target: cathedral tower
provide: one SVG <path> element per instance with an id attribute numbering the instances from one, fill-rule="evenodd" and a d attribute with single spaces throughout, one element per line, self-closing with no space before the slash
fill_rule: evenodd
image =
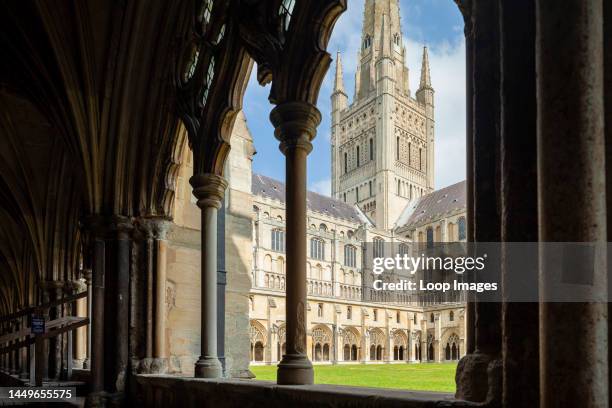
<path id="1" fill-rule="evenodd" d="M 413 199 L 433 191 L 434 185 L 434 92 L 431 82 L 428 52 L 424 47 L 421 71 L 421 80 L 415 98 L 411 96 L 408 68 L 400 21 L 399 0 L 366 0 L 361 44 L 356 72 L 353 102 L 349 105 L 344 85 L 341 57 L 337 55 L 335 85 L 332 97 L 332 127 L 331 131 L 332 165 L 332 193 L 334 197 L 359 206 L 374 222 L 377 228 L 391 229 L 403 209 Z"/>

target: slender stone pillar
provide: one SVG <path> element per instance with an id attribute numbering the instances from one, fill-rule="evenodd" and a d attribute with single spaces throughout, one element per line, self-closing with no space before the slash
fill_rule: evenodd
<path id="1" fill-rule="evenodd" d="M 521 408 L 537 408 L 539 401 L 539 332 L 538 319 L 539 307 L 537 303 L 512 302 L 531 290 L 536 300 L 538 281 L 538 262 L 537 249 L 529 257 L 524 253 L 513 252 L 513 242 L 538 242 L 537 195 L 537 120 L 535 55 L 535 3 L 531 0 L 500 1 L 502 82 L 501 143 L 501 209 L 502 259 L 502 285 L 504 302 L 502 306 L 503 406 Z"/>
<path id="2" fill-rule="evenodd" d="M 87 340 L 87 327 L 80 327 L 74 331 L 74 354 L 75 364 L 80 364 L 82 367 L 82 363 L 85 359 L 87 354 L 87 348 L 86 344 Z M 83 317 L 87 316 L 87 298 L 82 298 L 76 301 L 76 308 L 74 316 Z M 87 290 L 87 287 L 83 279 L 71 283 L 74 289 L 73 294 L 81 293 Z"/>
<path id="3" fill-rule="evenodd" d="M 605 115 L 606 121 L 605 125 L 606 133 L 606 186 L 607 208 L 607 226 L 608 242 L 612 242 L 612 138 L 612 2 L 608 1 L 604 3 L 604 69 Z M 612 406 L 612 376 L 609 375 L 609 406 Z M 608 350 L 608 368 L 612 367 L 612 348 L 609 343 Z M 610 272 L 608 275 L 608 296 L 610 297 L 612 293 L 612 280 Z M 608 324 L 608 342 L 612 337 L 612 324 Z M 612 316 L 612 302 L 608 302 L 608 316 Z M 607 251 L 610 255 L 612 247 Z M 612 267 L 608 264 L 608 271 Z"/>
<path id="4" fill-rule="evenodd" d="M 104 350 L 105 286 L 105 248 L 106 244 L 103 238 L 99 237 L 95 237 L 93 244 L 92 296 L 91 335 L 91 343 L 90 347 L 91 353 L 91 393 L 87 399 L 87 406 L 98 406 L 102 401 L 104 389 Z"/>
<path id="5" fill-rule="evenodd" d="M 218 238 L 217 253 L 217 261 L 218 265 L 217 276 L 217 321 L 218 325 L 217 340 L 218 357 L 224 374 L 227 370 L 225 358 L 225 309 L 226 297 L 227 275 L 225 257 L 225 218 L 226 214 L 225 205 L 225 201 L 222 201 L 218 217 L 217 240 Z"/>
<path id="6" fill-rule="evenodd" d="M 108 275 L 114 272 L 113 287 L 115 291 L 113 298 L 117 315 L 125 317 L 118 319 L 106 319 L 108 326 L 114 333 L 107 333 L 109 340 L 114 340 L 115 350 L 114 361 L 111 362 L 107 359 L 112 365 L 113 371 L 109 373 L 112 377 L 107 377 L 106 390 L 122 393 L 126 390 L 126 382 L 129 354 L 129 301 L 129 295 L 132 233 L 133 229 L 133 223 L 128 217 L 116 216 L 112 221 L 112 227 L 115 231 L 116 254 L 114 271 L 110 271 Z M 107 348 L 107 356 L 114 353 L 109 353 Z"/>
<path id="7" fill-rule="evenodd" d="M 314 380 L 314 371 L 306 353 L 307 341 L 306 313 L 307 291 L 307 277 L 306 273 L 307 247 L 307 157 L 312 149 L 311 142 L 316 135 L 316 128 L 321 120 L 321 114 L 315 106 L 304 102 L 290 102 L 281 104 L 273 109 L 270 118 L 275 128 L 275 136 L 280 142 L 280 149 L 286 157 L 286 253 L 287 257 L 286 264 L 286 318 L 287 322 L 286 343 L 286 352 L 278 366 L 277 379 L 278 384 L 312 384 Z"/>
<path id="8" fill-rule="evenodd" d="M 217 347 L 217 221 L 218 211 L 221 205 L 228 182 L 222 177 L 214 174 L 196 174 L 190 180 L 194 194 L 198 200 L 198 206 L 202 211 L 202 238 L 201 293 L 201 355 L 195 366 L 195 376 L 201 378 L 220 378 L 222 374 L 222 367 L 218 358 Z"/>
<path id="9" fill-rule="evenodd" d="M 536 46 L 538 117 L 539 239 L 544 242 L 586 242 L 606 244 L 605 150 L 604 129 L 603 0 L 543 0 L 537 0 L 537 37 Z M 561 303 L 543 302 L 540 306 L 540 403 L 543 408 L 564 406 L 603 407 L 608 405 L 607 318 L 608 305 L 604 302 L 607 288 L 606 253 L 601 251 L 595 254 L 589 264 L 588 284 L 580 284 L 581 291 L 594 300 L 582 303 Z M 545 299 L 558 281 L 560 271 L 553 266 L 553 255 L 544 246 L 540 251 L 540 298 Z"/>
<path id="10" fill-rule="evenodd" d="M 474 216 L 474 181 L 473 172 L 474 168 L 473 151 L 473 43 L 473 24 L 471 20 L 471 10 L 465 10 L 464 12 L 466 47 L 466 146 L 466 173 L 467 177 L 466 184 L 466 214 L 467 220 L 466 224 L 467 242 L 474 242 L 474 228 L 473 224 Z M 472 295 L 468 294 L 468 300 L 466 306 L 466 346 L 468 353 L 474 352 L 475 303 Z"/>
<path id="11" fill-rule="evenodd" d="M 167 252 L 166 229 L 158 230 L 157 243 L 157 258 L 156 262 L 157 266 L 156 270 L 157 274 L 156 279 L 156 301 L 155 320 L 155 337 L 154 358 L 166 358 L 166 343 L 165 339 L 166 325 L 166 304 L 165 300 L 166 296 L 166 279 Z"/>
<path id="12" fill-rule="evenodd" d="M 28 347 L 24 347 L 20 349 L 20 356 L 21 362 L 20 364 L 21 368 L 19 376 L 21 379 L 25 379 L 29 378 L 29 368 L 28 351 Z M 20 324 L 22 328 L 27 328 L 27 315 L 21 318 Z M 26 341 L 27 336 L 21 339 Z M 24 305 L 24 308 L 27 308 L 27 305 Z"/>
<path id="13" fill-rule="evenodd" d="M 87 331 L 86 336 L 87 336 L 86 347 L 86 357 L 83 363 L 83 369 L 91 369 L 92 342 L 92 321 L 93 315 L 92 310 L 93 300 L 92 277 L 92 273 L 91 269 L 84 269 L 83 274 L 87 288 L 88 295 L 87 298 L 87 316 L 90 320 L 90 321 L 87 327 Z"/>

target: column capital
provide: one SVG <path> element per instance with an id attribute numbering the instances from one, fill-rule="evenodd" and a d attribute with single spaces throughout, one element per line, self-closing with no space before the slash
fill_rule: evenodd
<path id="1" fill-rule="evenodd" d="M 316 135 L 316 130 L 321 121 L 321 113 L 315 106 L 307 102 L 287 102 L 278 105 L 273 109 L 270 115 L 270 119 L 275 128 L 275 137 L 281 142 L 280 149 L 284 154 L 288 148 L 300 148 L 306 150 L 308 154 L 312 149 L 312 141 Z"/>
<path id="2" fill-rule="evenodd" d="M 70 294 L 74 294 L 83 292 L 87 290 L 87 286 L 84 282 L 84 280 L 74 280 L 72 281 L 67 281 L 65 284 L 64 288 L 65 292 L 69 293 Z"/>
<path id="3" fill-rule="evenodd" d="M 91 283 L 92 281 L 92 270 L 89 268 L 85 268 L 81 270 L 81 275 L 85 281 L 85 282 L 88 287 Z"/>
<path id="4" fill-rule="evenodd" d="M 193 194 L 198 200 L 197 205 L 202 209 L 212 207 L 219 209 L 221 208 L 221 203 L 224 197 L 225 189 L 227 188 L 228 184 L 224 177 L 210 173 L 206 173 L 204 174 L 196 174 L 190 178 L 190 183 L 193 188 Z"/>
<path id="5" fill-rule="evenodd" d="M 167 236 L 168 231 L 172 224 L 170 217 L 160 216 L 155 216 L 153 217 L 141 217 L 137 218 L 136 223 L 138 229 L 140 233 L 144 235 L 145 238 L 150 239 L 154 239 L 165 240 Z"/>
<path id="6" fill-rule="evenodd" d="M 82 227 L 86 230 L 91 231 L 96 236 L 102 238 L 108 238 L 113 232 L 121 234 L 128 234 L 132 232 L 134 228 L 133 218 L 119 215 L 104 216 L 106 215 L 91 215 L 84 218 L 81 222 Z"/>

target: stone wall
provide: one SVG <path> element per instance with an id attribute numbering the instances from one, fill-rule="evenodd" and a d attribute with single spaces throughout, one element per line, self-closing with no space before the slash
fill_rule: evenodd
<path id="1" fill-rule="evenodd" d="M 288 407 L 301 408 L 347 407 L 362 408 L 395 408 L 474 407 L 479 405 L 453 400 L 452 394 L 404 391 L 325 385 L 299 386 L 279 386 L 271 382 L 248 380 L 212 380 L 149 375 L 138 375 L 136 379 L 138 392 L 135 398 L 139 406 L 155 407 L 163 408 L 172 406 L 206 408 L 236 407 L 245 408 L 253 407 L 282 408 Z"/>

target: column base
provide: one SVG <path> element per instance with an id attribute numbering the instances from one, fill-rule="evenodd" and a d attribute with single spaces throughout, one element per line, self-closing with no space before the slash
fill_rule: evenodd
<path id="1" fill-rule="evenodd" d="M 501 360 L 492 355 L 480 353 L 475 353 L 466 355 L 459 361 L 455 378 L 456 378 L 457 389 L 455 398 L 473 402 L 497 401 L 501 393 Z"/>
<path id="2" fill-rule="evenodd" d="M 304 354 L 292 354 L 290 355 L 284 355 L 278 366 L 277 377 L 277 384 L 282 385 L 310 385 L 314 383 L 314 372 L 312 364 Z"/>
<path id="3" fill-rule="evenodd" d="M 107 396 L 106 392 L 93 392 L 88 394 L 84 403 L 85 408 L 103 408 L 107 406 Z"/>
<path id="4" fill-rule="evenodd" d="M 221 364 L 218 358 L 212 357 L 201 356 L 199 360 L 195 363 L 195 378 L 222 378 L 223 372 Z"/>

